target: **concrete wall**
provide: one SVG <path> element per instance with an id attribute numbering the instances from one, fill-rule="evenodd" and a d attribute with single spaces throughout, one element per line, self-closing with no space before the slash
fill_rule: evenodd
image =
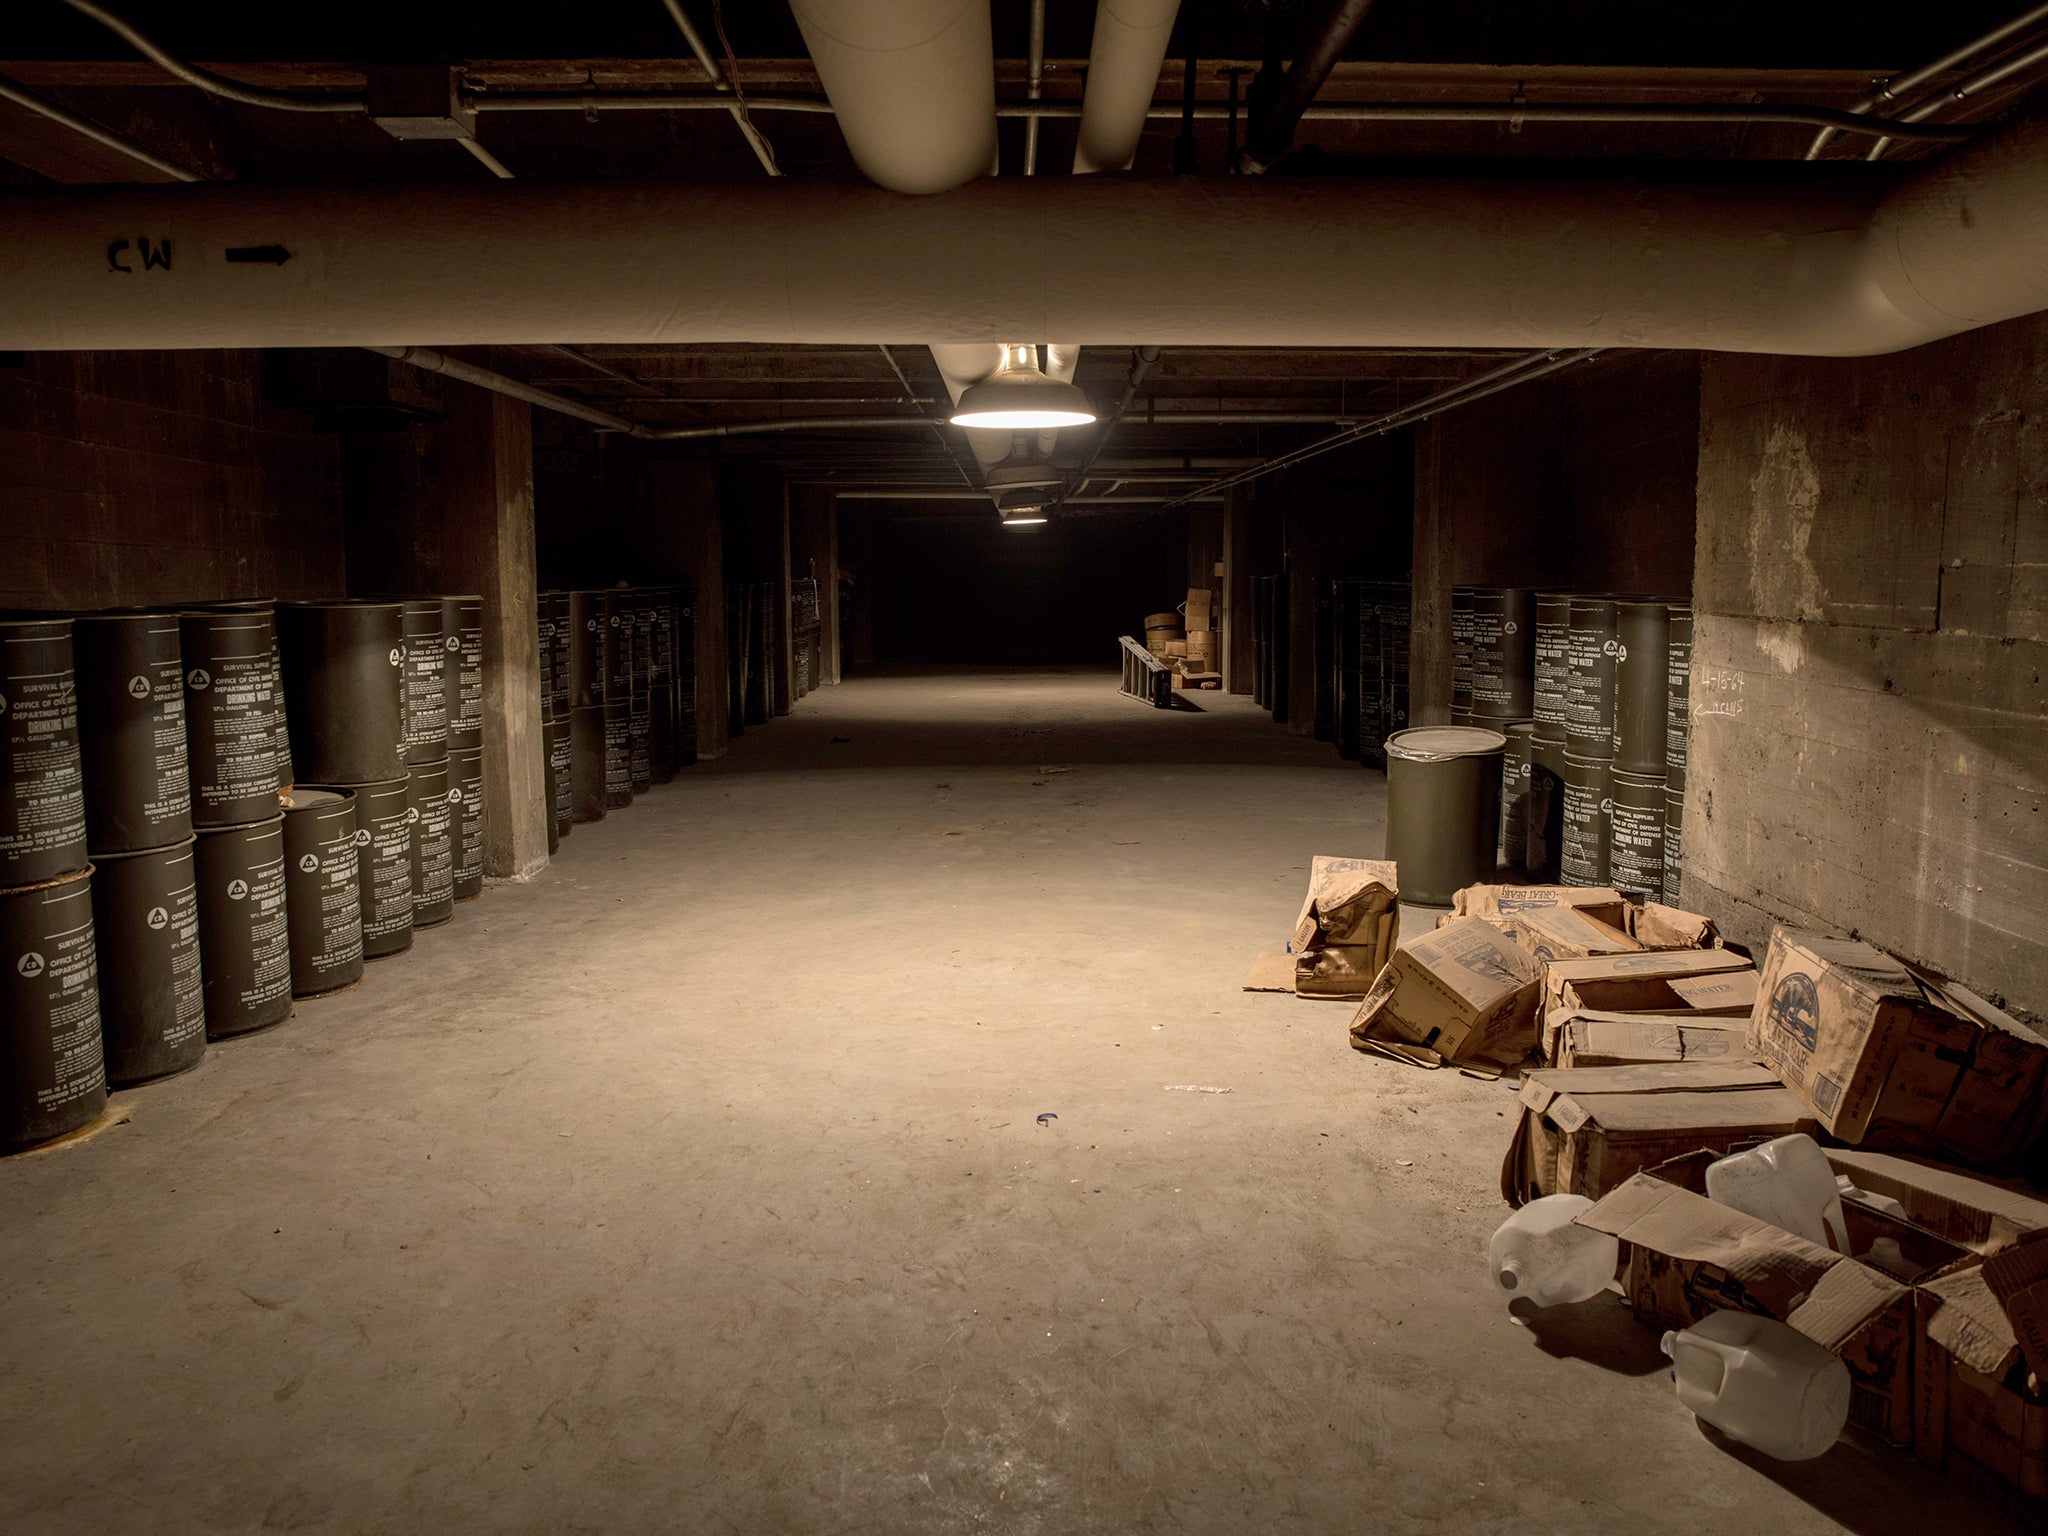
<path id="1" fill-rule="evenodd" d="M 1860 935 L 1911 960 L 1942 970 L 2039 1018 L 2048 1010 L 2048 619 L 2048 321 L 2037 316 L 1892 357 L 1833 361 L 1710 356 L 1703 371 L 1698 491 L 1698 606 L 1689 800 L 1684 831 L 1686 898 L 1753 943 L 1778 919 Z"/>
<path id="2" fill-rule="evenodd" d="M 291 599 L 338 596 L 345 586 L 337 441 L 313 431 L 310 416 L 268 403 L 262 389 L 260 352 L 194 352 L 37 354 L 0 372 L 0 605 L 81 609 L 146 603 L 266 596 Z"/>

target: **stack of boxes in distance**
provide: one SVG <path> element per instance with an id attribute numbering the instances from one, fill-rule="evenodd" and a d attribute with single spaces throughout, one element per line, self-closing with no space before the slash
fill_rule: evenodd
<path id="1" fill-rule="evenodd" d="M 1216 625 L 1218 615 L 1211 588 L 1189 588 L 1186 600 L 1179 611 L 1154 613 L 1145 618 L 1146 649 L 1171 668 L 1173 689 L 1218 690 L 1221 686 L 1221 637 Z"/>
<path id="2" fill-rule="evenodd" d="M 1563 1192 L 1596 1202 L 1577 1221 L 1619 1238 L 1622 1295 L 1641 1321 L 1660 1330 L 1686 1327 L 1728 1307 L 1775 1317 L 1841 1356 L 1851 1376 L 1853 1423 L 1949 1473 L 2048 1497 L 2048 1208 L 2002 1176 L 2042 1177 L 2048 1148 L 2048 1041 L 1974 994 L 1857 941 L 1777 928 L 1760 971 L 1700 917 L 1607 887 L 1467 887 L 1432 932 L 1396 947 L 1353 1016 L 1350 1039 L 1359 1049 L 1426 1066 L 1458 1065 L 1488 1073 L 1520 1065 L 1519 1113 L 1502 1166 L 1502 1194 L 1512 1205 Z M 1817 1244 L 1706 1197 L 1705 1169 L 1717 1158 L 1793 1133 L 1815 1137 L 1844 1181 L 1848 1252 Z M 1331 995 L 1362 969 L 1329 961 L 1323 910 L 1344 911 L 1339 875 L 1358 880 L 1365 861 L 1317 859 L 1294 966 L 1302 995 Z"/>

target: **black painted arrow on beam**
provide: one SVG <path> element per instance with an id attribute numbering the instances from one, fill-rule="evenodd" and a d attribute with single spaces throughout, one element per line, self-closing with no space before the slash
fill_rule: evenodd
<path id="1" fill-rule="evenodd" d="M 225 258 L 229 263 L 281 265 L 291 259 L 292 253 L 280 245 L 272 245 L 226 248 Z"/>

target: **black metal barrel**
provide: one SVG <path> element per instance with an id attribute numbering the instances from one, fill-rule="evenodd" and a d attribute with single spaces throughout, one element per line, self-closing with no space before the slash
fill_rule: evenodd
<path id="1" fill-rule="evenodd" d="M 89 871 L 23 889 L 0 891 L 0 1151 L 10 1151 L 53 1139 L 89 1125 L 104 1110 L 106 1099 L 95 959 L 95 933 Z"/>
<path id="2" fill-rule="evenodd" d="M 243 1034 L 287 1020 L 293 1011 L 291 964 L 282 814 L 274 814 L 266 820 L 238 827 L 199 830 L 195 848 L 207 1036 L 211 1041 Z"/>
<path id="3" fill-rule="evenodd" d="M 1669 617 L 1666 684 L 1666 732 L 1665 775 L 1671 787 L 1682 792 L 1685 782 L 1691 718 L 1690 688 L 1693 636 L 1693 609 L 1688 603 L 1673 603 L 1668 606 Z"/>
<path id="4" fill-rule="evenodd" d="M 630 711 L 628 703 L 623 699 L 615 703 L 608 701 L 601 709 L 603 724 L 604 792 L 606 809 L 619 809 L 630 805 L 633 797 L 633 784 L 631 768 Z"/>
<path id="5" fill-rule="evenodd" d="M 445 757 L 436 762 L 415 765 L 409 769 L 408 819 L 411 823 L 412 926 L 415 930 L 437 926 L 448 921 L 453 913 L 453 899 L 455 807 L 461 793 L 451 782 L 449 759 Z"/>
<path id="6" fill-rule="evenodd" d="M 191 605 L 191 611 L 260 616 L 271 620 L 269 645 L 272 688 L 269 720 L 273 762 L 278 776 L 278 789 L 290 787 L 292 776 L 289 722 L 283 685 L 281 649 L 278 642 L 275 621 L 275 602 L 267 598 L 231 600 Z"/>
<path id="7" fill-rule="evenodd" d="M 192 832 L 179 617 L 175 612 L 152 611 L 82 615 L 74 621 L 73 640 L 88 839 L 95 857 L 167 847 L 188 840 Z"/>
<path id="8" fill-rule="evenodd" d="M 402 953 L 412 946 L 412 837 L 409 778 L 399 777 L 388 781 L 357 785 L 324 785 L 300 787 L 352 791 L 355 805 L 358 896 L 364 958 L 375 959 Z"/>
<path id="9" fill-rule="evenodd" d="M 570 708 L 586 708 L 604 703 L 606 687 L 606 660 L 609 650 L 607 623 L 607 593 L 599 590 L 576 590 L 568 593 L 569 611 L 568 637 L 569 645 L 568 687 Z"/>
<path id="10" fill-rule="evenodd" d="M 479 595 L 449 595 L 441 598 L 443 618 L 444 692 L 449 749 L 482 746 L 483 674 L 483 600 Z"/>
<path id="11" fill-rule="evenodd" d="M 1567 722 L 1567 700 L 1569 689 L 1569 639 L 1571 594 L 1562 592 L 1538 592 L 1534 598 L 1534 639 L 1532 651 L 1533 690 L 1531 714 L 1538 726 L 1537 736 L 1547 740 L 1564 741 Z"/>
<path id="12" fill-rule="evenodd" d="M 546 594 L 543 601 L 552 614 L 552 660 L 550 676 L 553 718 L 565 721 L 572 704 L 572 680 L 571 659 L 573 639 L 571 611 L 571 594 L 563 589 Z"/>
<path id="13" fill-rule="evenodd" d="M 453 899 L 461 902 L 481 895 L 484 887 L 484 795 L 482 746 L 450 749 L 451 788 L 455 796 L 455 824 L 453 834 Z"/>
<path id="14" fill-rule="evenodd" d="M 1612 751 L 1617 772 L 1662 779 L 1666 767 L 1669 690 L 1669 606 L 1664 600 L 1632 600 L 1616 601 L 1615 713 Z"/>
<path id="15" fill-rule="evenodd" d="M 79 872 L 87 867 L 87 827 L 73 656 L 72 621 L 66 618 L 0 619 L 0 888 L 25 887 Z"/>
<path id="16" fill-rule="evenodd" d="M 651 701 L 653 637 L 653 605 L 649 594 L 642 590 L 623 594 L 625 624 L 630 626 L 628 744 L 630 781 L 634 795 L 645 793 L 653 786 Z"/>
<path id="17" fill-rule="evenodd" d="M 1664 852 L 1665 788 L 1663 778 L 1624 773 L 1618 769 L 1612 775 L 1610 795 L 1609 875 L 1604 883 L 1651 900 L 1661 900 L 1664 880 Z"/>
<path id="18" fill-rule="evenodd" d="M 1563 884 L 1582 886 L 1605 886 L 1609 878 L 1611 763 L 1605 758 L 1590 758 L 1567 752 L 1564 764 L 1563 824 L 1560 852 L 1560 873 Z"/>
<path id="19" fill-rule="evenodd" d="M 671 587 L 652 588 L 652 641 L 649 697 L 651 778 L 658 784 L 672 781 L 676 767 L 674 666 L 675 662 L 675 589 Z"/>
<path id="20" fill-rule="evenodd" d="M 1472 714 L 1474 588 L 1467 586 L 1453 587 L 1451 614 L 1452 666 L 1451 720 L 1454 725 L 1470 724 Z"/>
<path id="21" fill-rule="evenodd" d="M 404 647 L 405 764 L 408 768 L 445 759 L 448 733 L 442 606 L 439 597 L 399 599 Z"/>
<path id="22" fill-rule="evenodd" d="M 204 1054 L 207 1042 L 193 838 L 165 848 L 98 857 L 93 871 L 92 894 L 105 1071 L 110 1083 L 127 1084 L 166 1076 L 194 1066 Z"/>
<path id="23" fill-rule="evenodd" d="M 633 637 L 631 596 L 622 589 L 608 589 L 602 593 L 604 699 L 626 703 L 630 695 L 632 671 Z"/>
<path id="24" fill-rule="evenodd" d="M 1529 796 L 1527 816 L 1525 864 L 1531 883 L 1552 884 L 1560 881 L 1563 839 L 1565 750 L 1563 740 L 1550 740 L 1539 734 L 1531 738 Z"/>
<path id="25" fill-rule="evenodd" d="M 1617 650 L 1615 602 L 1606 598 L 1576 595 L 1571 598 L 1566 705 L 1566 742 L 1571 752 L 1580 757 L 1610 759 L 1613 751 L 1616 654 Z"/>
<path id="26" fill-rule="evenodd" d="M 601 705 L 572 709 L 569 719 L 571 752 L 570 797 L 572 821 L 591 822 L 603 819 L 607 810 L 606 784 L 607 780 L 606 709 Z"/>
<path id="27" fill-rule="evenodd" d="M 550 798 L 551 818 L 557 839 L 569 836 L 576 818 L 574 814 L 572 727 L 570 716 L 566 713 L 548 722 L 545 731 L 548 766 L 547 781 Z"/>
<path id="28" fill-rule="evenodd" d="M 1515 587 L 1480 587 L 1472 590 L 1470 621 L 1470 706 L 1475 724 L 1498 729 L 1499 722 L 1533 719 L 1534 590 Z"/>
<path id="29" fill-rule="evenodd" d="M 242 826 L 275 816 L 281 777 L 290 778 L 289 768 L 281 771 L 275 757 L 283 711 L 278 697 L 274 653 L 274 621 L 269 605 L 244 605 L 186 611 L 180 619 L 192 823 L 196 829 Z"/>
<path id="30" fill-rule="evenodd" d="M 1683 791 L 1667 784 L 1664 797 L 1664 831 L 1662 900 L 1666 905 L 1683 907 L 1682 852 Z"/>
<path id="31" fill-rule="evenodd" d="M 1523 871 L 1527 865 L 1529 836 L 1528 825 L 1531 802 L 1530 787 L 1533 761 L 1534 721 L 1499 722 L 1497 728 L 1506 739 L 1506 747 L 1502 755 L 1500 861 L 1514 871 Z"/>
<path id="32" fill-rule="evenodd" d="M 694 588 L 678 587 L 675 591 L 675 655 L 672 690 L 675 701 L 675 733 L 676 761 L 678 769 L 697 763 L 697 660 L 695 619 L 696 593 Z"/>
<path id="33" fill-rule="evenodd" d="M 1422 905 L 1449 906 L 1458 889 L 1491 880 L 1496 870 L 1503 736 L 1493 730 L 1456 726 L 1415 727 L 1388 738 L 1387 819 L 1386 857 L 1399 865 L 1403 898 Z"/>
<path id="34" fill-rule="evenodd" d="M 400 603 L 349 601 L 279 604 L 277 613 L 296 781 L 314 784 L 383 782 L 402 775 L 405 743 L 404 683 L 406 654 Z"/>
<path id="35" fill-rule="evenodd" d="M 293 996 L 304 997 L 333 991 L 359 981 L 365 969 L 356 793 L 350 790 L 308 786 L 297 787 L 283 797 L 291 983 Z"/>

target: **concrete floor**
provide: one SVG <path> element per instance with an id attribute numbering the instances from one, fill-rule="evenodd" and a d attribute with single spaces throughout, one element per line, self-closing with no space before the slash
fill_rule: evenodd
<path id="1" fill-rule="evenodd" d="M 825 692 L 604 824 L 578 828 L 542 879 L 497 887 L 347 994 L 305 1002 L 288 1025 L 214 1048 L 194 1073 L 121 1096 L 134 1118 L 76 1147 L 0 1165 L 0 1532 L 672 1532 L 1826 1531 L 2004 1530 L 2001 1514 L 1898 1458 L 1848 1444 L 1801 1468 L 1754 1464 L 1710 1441 L 1674 1400 L 1652 1337 L 1611 1300 L 1521 1327 L 1484 1280 L 1513 1088 L 1355 1055 L 1344 1043 L 1349 1008 L 1239 991 L 1248 961 L 1292 926 L 1311 853 L 1381 850 L 1383 783 L 1230 697 L 1165 714 L 1120 698 L 1107 674 L 993 672 L 862 680 Z"/>

